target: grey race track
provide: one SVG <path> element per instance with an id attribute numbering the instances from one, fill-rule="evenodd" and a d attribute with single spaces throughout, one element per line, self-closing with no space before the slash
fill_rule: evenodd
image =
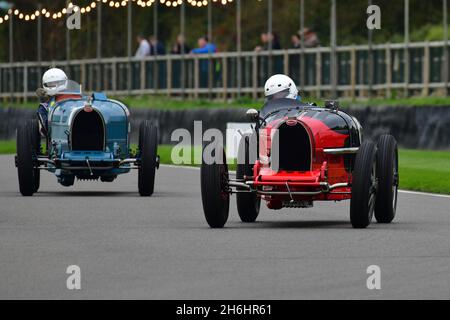
<path id="1" fill-rule="evenodd" d="M 229 222 L 224 230 L 212 230 L 207 227 L 202 211 L 198 170 L 181 168 L 162 167 L 157 174 L 156 191 L 152 198 L 137 197 L 137 173 L 123 176 L 113 183 L 76 183 L 75 187 L 66 189 L 58 185 L 54 176 L 44 172 L 40 192 L 32 198 L 21 197 L 18 192 L 16 172 L 12 156 L 0 156 L 0 299 L 28 298 L 61 299 L 102 298 L 189 299 L 333 299 L 450 298 L 450 198 L 400 193 L 397 217 L 392 225 L 378 225 L 374 222 L 367 230 L 353 230 L 349 223 L 348 203 L 321 203 L 308 210 L 291 209 L 275 212 L 263 209 L 256 224 L 239 223 L 233 196 Z M 66 267 L 77 264 L 81 269 L 81 291 L 71 291 L 66 288 Z M 381 269 L 381 290 L 368 290 L 366 286 L 366 267 L 377 264 Z"/>

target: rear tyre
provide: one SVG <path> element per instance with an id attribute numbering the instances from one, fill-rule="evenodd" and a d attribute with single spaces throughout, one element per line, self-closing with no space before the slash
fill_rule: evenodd
<path id="1" fill-rule="evenodd" d="M 33 151 L 33 155 L 37 160 L 37 158 L 41 153 L 41 136 L 40 131 L 39 124 L 38 120 L 30 120 L 30 126 L 31 136 Z M 36 168 L 34 170 L 34 189 L 35 187 L 34 193 L 38 192 L 38 191 L 40 187 L 40 170 Z"/>
<path id="2" fill-rule="evenodd" d="M 398 188 L 399 184 L 398 163 L 398 152 L 397 143 L 394 137 L 390 135 L 384 135 L 379 138 L 378 145 L 378 158 L 377 162 L 378 184 L 378 190 L 375 209 L 375 217 L 378 223 L 391 223 L 394 218 L 396 213 Z"/>
<path id="3" fill-rule="evenodd" d="M 352 197 L 350 207 L 350 217 L 351 223 L 354 228 L 366 228 L 370 223 L 372 219 L 375 207 L 377 192 L 377 165 L 376 161 L 377 157 L 377 150 L 376 145 L 372 142 L 364 142 L 361 146 L 355 160 L 355 166 L 352 179 Z"/>
<path id="4" fill-rule="evenodd" d="M 61 176 L 58 181 L 59 181 L 60 184 L 65 187 L 70 187 L 74 185 L 75 181 L 75 176 L 73 175 L 63 175 L 65 176 Z"/>
<path id="5" fill-rule="evenodd" d="M 24 196 L 32 196 L 39 189 L 40 181 L 40 171 L 34 167 L 39 153 L 40 145 L 40 140 L 38 124 L 35 120 L 29 120 L 24 124 L 20 125 L 17 131 L 16 143 L 17 151 L 17 165 L 20 193 Z"/>
<path id="6" fill-rule="evenodd" d="M 152 122 L 146 120 L 141 123 L 139 135 L 140 164 L 138 176 L 138 182 L 139 194 L 142 196 L 151 196 L 154 191 L 155 175 L 157 163 L 157 143 L 158 139 L 157 135 L 157 128 L 150 123 Z"/>
<path id="7" fill-rule="evenodd" d="M 223 164 L 214 163 L 210 164 L 205 163 L 204 159 L 202 160 L 201 173 L 201 187 L 203 210 L 207 222 L 211 228 L 223 228 L 228 219 L 229 213 L 230 194 L 228 188 L 229 175 L 227 166 L 224 155 L 223 160 Z"/>
<path id="8" fill-rule="evenodd" d="M 237 193 L 236 195 L 237 207 L 238 213 L 242 222 L 249 223 L 255 222 L 260 212 L 261 198 L 257 197 L 256 193 Z M 243 180 L 245 176 L 253 176 L 253 165 L 250 159 L 250 136 L 244 136 L 241 140 L 238 151 L 238 161 L 236 175 L 236 179 Z M 238 187 L 237 190 L 240 191 L 247 189 Z"/>

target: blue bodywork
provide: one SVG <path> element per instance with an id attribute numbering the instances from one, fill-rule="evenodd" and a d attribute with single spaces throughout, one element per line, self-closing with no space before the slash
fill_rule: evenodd
<path id="1" fill-rule="evenodd" d="M 61 183 L 69 185 L 74 184 L 66 181 L 73 181 L 74 177 L 94 180 L 100 178 L 105 181 L 113 181 L 117 175 L 129 172 L 131 163 L 122 161 L 132 157 L 130 153 L 130 132 L 129 111 L 125 105 L 117 101 L 109 99 L 102 93 L 95 93 L 89 97 L 71 98 L 56 103 L 49 108 L 48 123 L 48 156 L 50 161 L 46 164 L 48 171 L 55 173 Z M 75 121 L 80 121 L 77 117 L 80 113 L 91 114 L 101 120 L 95 128 L 86 127 L 85 131 L 78 129 L 83 134 L 80 136 L 86 140 L 104 139 L 102 145 L 97 149 L 88 148 L 87 150 L 73 148 L 74 139 L 81 139 L 73 135 Z M 90 136 L 85 132 L 91 132 L 92 128 L 101 134 Z M 82 141 L 77 145 L 83 145 Z"/>

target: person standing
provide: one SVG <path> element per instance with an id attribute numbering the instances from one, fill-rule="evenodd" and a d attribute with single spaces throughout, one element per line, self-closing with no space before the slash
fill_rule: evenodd
<path id="1" fill-rule="evenodd" d="M 135 57 L 138 58 L 142 58 L 146 56 L 150 55 L 150 45 L 146 38 L 142 35 L 138 35 L 137 38 L 137 42 L 139 46 L 135 54 Z"/>
<path id="2" fill-rule="evenodd" d="M 304 38 L 305 48 L 312 48 L 320 46 L 320 42 L 318 37 L 316 33 L 312 30 L 308 28 L 304 28 L 306 29 L 302 32 L 302 34 Z"/>
<path id="3" fill-rule="evenodd" d="M 155 36 L 151 36 L 149 37 L 150 49 L 150 55 L 164 55 L 166 54 L 166 50 L 162 42 L 158 40 Z"/>
<path id="4" fill-rule="evenodd" d="M 188 44 L 186 44 L 185 39 L 183 35 L 178 35 L 176 42 L 173 47 L 170 53 L 175 55 L 182 54 L 186 54 L 192 51 Z"/>
<path id="5" fill-rule="evenodd" d="M 216 45 L 210 42 L 207 36 L 203 36 L 198 39 L 198 47 L 191 51 L 192 54 L 212 54 L 217 52 L 217 48 Z M 199 61 L 200 81 L 200 87 L 204 88 L 208 87 L 209 81 L 209 68 L 214 68 L 215 64 L 212 61 L 211 66 L 209 59 L 202 59 Z M 213 70 L 212 74 L 214 73 L 214 69 Z"/>
<path id="6" fill-rule="evenodd" d="M 203 36 L 198 39 L 198 47 L 192 50 L 191 52 L 194 54 L 202 54 L 215 53 L 217 52 L 217 48 L 216 45 L 210 42 L 207 36 Z"/>
<path id="7" fill-rule="evenodd" d="M 302 44 L 301 42 L 301 38 L 299 34 L 297 33 L 291 36 L 292 49 L 300 49 Z"/>

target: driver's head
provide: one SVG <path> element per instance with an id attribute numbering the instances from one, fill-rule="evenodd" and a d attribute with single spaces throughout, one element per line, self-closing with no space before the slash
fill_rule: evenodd
<path id="1" fill-rule="evenodd" d="M 43 88 L 48 96 L 54 96 L 63 91 L 67 88 L 68 80 L 67 76 L 63 70 L 56 68 L 51 68 L 44 73 L 42 80 Z"/>
<path id="2" fill-rule="evenodd" d="M 274 99 L 287 98 L 296 100 L 299 99 L 298 92 L 296 85 L 293 80 L 289 77 L 280 73 L 269 78 L 266 82 L 264 90 L 267 101 L 273 100 Z"/>

